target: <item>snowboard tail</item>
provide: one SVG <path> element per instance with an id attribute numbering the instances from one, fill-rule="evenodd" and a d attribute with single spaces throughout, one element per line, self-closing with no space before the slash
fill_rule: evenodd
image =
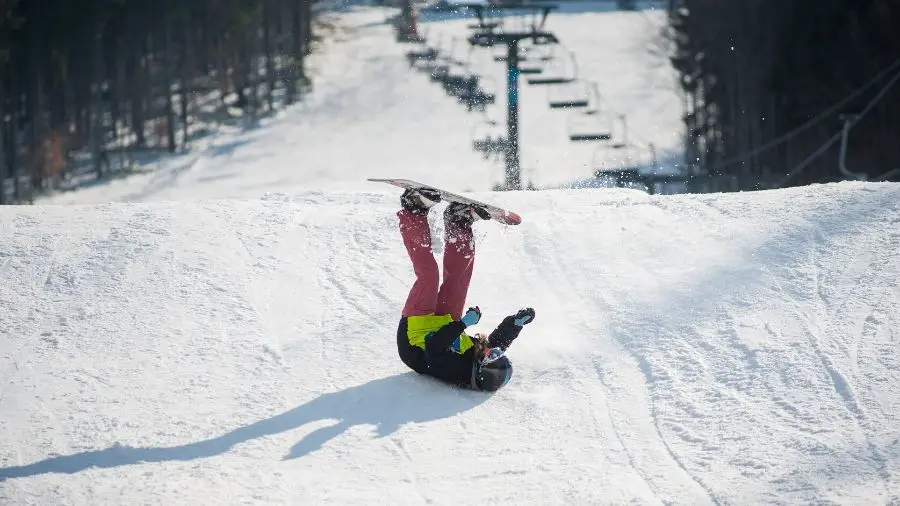
<path id="1" fill-rule="evenodd" d="M 384 182 L 398 187 L 410 189 L 429 189 L 440 193 L 442 199 L 448 201 L 477 206 L 487 211 L 492 219 L 507 225 L 519 225 L 521 222 L 521 218 L 517 213 L 470 198 L 422 183 L 406 179 L 372 178 L 367 178 L 368 181 L 377 182 Z"/>

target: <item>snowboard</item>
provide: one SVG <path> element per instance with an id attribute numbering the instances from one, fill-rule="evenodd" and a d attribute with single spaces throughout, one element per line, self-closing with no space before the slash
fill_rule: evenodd
<path id="1" fill-rule="evenodd" d="M 428 189 L 436 191 L 440 193 L 442 199 L 446 201 L 478 206 L 486 210 L 492 219 L 507 225 L 519 225 L 521 222 L 521 218 L 517 213 L 473 199 L 469 198 L 435 187 L 411 180 L 403 179 L 367 178 L 368 181 L 387 183 L 399 187 L 409 189 Z"/>

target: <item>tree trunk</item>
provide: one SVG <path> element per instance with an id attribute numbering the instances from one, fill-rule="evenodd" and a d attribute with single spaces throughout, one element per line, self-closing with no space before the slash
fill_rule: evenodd
<path id="1" fill-rule="evenodd" d="M 5 144 L 6 131 L 7 123 L 5 119 L 5 103 L 6 94 L 5 77 L 0 71 L 0 205 L 6 204 L 6 191 L 7 172 L 6 167 Z"/>
<path id="2" fill-rule="evenodd" d="M 104 177 L 103 156 L 103 128 L 101 87 L 103 82 L 103 40 L 102 36 L 103 26 L 102 15 L 98 5 L 94 4 L 92 15 L 94 29 L 92 35 L 93 42 L 91 54 L 92 62 L 92 76 L 87 81 L 90 88 L 90 133 L 92 158 L 94 169 L 98 178 Z"/>
<path id="3" fill-rule="evenodd" d="M 40 189 L 46 177 L 45 170 L 43 143 L 45 132 L 44 110 L 43 97 L 44 93 L 43 78 L 43 68 L 45 60 L 41 32 L 42 13 L 36 2 L 32 2 L 28 12 L 29 18 L 27 23 L 29 52 L 28 56 L 29 80 L 27 93 L 28 101 L 28 113 L 30 121 L 29 144 L 30 187 L 32 191 Z"/>
<path id="4" fill-rule="evenodd" d="M 174 103 L 172 90 L 173 76 L 176 72 L 172 40 L 172 22 L 167 10 L 164 14 L 163 29 L 163 49 L 164 53 L 163 68 L 163 79 L 165 98 L 166 144 L 169 152 L 173 152 L 176 150 L 175 129 Z"/>
<path id="5" fill-rule="evenodd" d="M 265 59 L 266 87 L 266 102 L 268 111 L 271 113 L 274 109 L 273 100 L 273 95 L 275 84 L 275 80 L 274 57 L 272 48 L 271 31 L 271 18 L 272 0 L 263 0 L 262 9 L 263 47 Z"/>
<path id="6" fill-rule="evenodd" d="M 180 28 L 182 34 L 181 41 L 181 70 L 180 89 L 181 93 L 180 100 L 180 116 L 182 124 L 182 144 L 186 146 L 189 138 L 189 120 L 188 116 L 190 95 L 189 91 L 191 87 L 192 62 L 191 53 L 191 38 L 186 26 Z"/>

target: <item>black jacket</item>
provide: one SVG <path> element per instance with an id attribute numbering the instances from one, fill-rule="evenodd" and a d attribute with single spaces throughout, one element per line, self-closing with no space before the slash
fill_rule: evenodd
<path id="1" fill-rule="evenodd" d="M 469 348 L 464 354 L 458 354 L 449 348 L 465 329 L 465 325 L 459 321 L 450 322 L 426 338 L 424 349 L 410 344 L 407 329 L 407 317 L 402 317 L 398 326 L 397 339 L 398 353 L 402 361 L 411 369 L 421 374 L 425 374 L 462 387 L 470 386 L 475 347 Z"/>
<path id="2" fill-rule="evenodd" d="M 403 362 L 411 369 L 421 374 L 425 374 L 461 387 L 476 388 L 472 384 L 472 371 L 477 345 L 470 348 L 460 355 L 449 348 L 465 329 L 465 325 L 460 320 L 448 323 L 426 338 L 424 349 L 409 343 L 407 317 L 402 317 L 398 326 L 397 339 L 398 354 Z M 513 323 L 513 316 L 506 318 L 489 336 L 489 347 L 502 346 L 504 349 L 509 346 L 522 329 Z"/>

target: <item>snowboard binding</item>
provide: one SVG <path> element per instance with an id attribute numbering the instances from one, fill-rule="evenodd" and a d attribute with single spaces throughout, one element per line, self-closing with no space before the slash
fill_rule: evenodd
<path id="1" fill-rule="evenodd" d="M 475 220 L 490 220 L 491 216 L 485 209 L 475 205 L 451 202 L 444 211 L 444 217 L 446 225 L 451 225 L 463 228 L 470 228 Z"/>
<path id="2" fill-rule="evenodd" d="M 441 197 L 440 193 L 434 190 L 423 188 L 419 189 L 409 188 L 404 191 L 400 198 L 402 208 L 416 214 L 427 214 L 431 207 L 432 207 L 441 201 Z"/>

